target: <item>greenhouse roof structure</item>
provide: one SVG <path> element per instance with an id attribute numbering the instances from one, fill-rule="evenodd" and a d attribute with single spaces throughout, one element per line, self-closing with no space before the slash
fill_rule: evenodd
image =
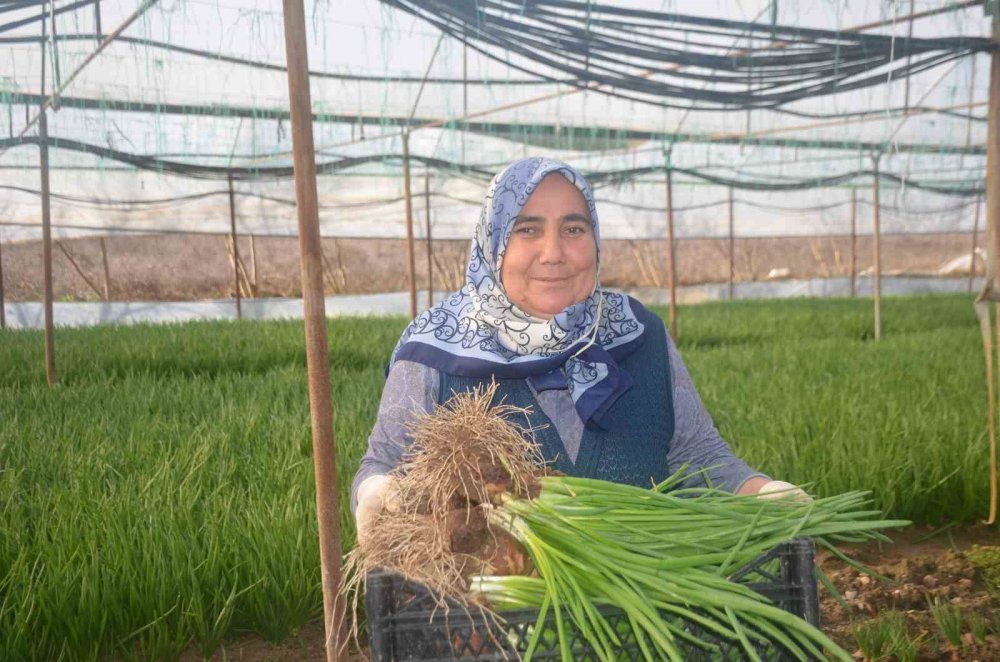
<path id="1" fill-rule="evenodd" d="M 886 232 L 968 231 L 984 187 L 991 17 L 984 2 L 871 1 L 784 3 L 777 0 L 597 2 L 581 0 L 371 0 L 306 3 L 322 234 L 329 236 L 404 237 L 403 138 L 405 132 L 414 178 L 429 180 L 435 237 L 468 238 L 487 180 L 507 162 L 523 155 L 551 155 L 589 172 L 598 188 L 605 237 L 662 237 L 664 171 L 672 168 L 679 236 L 719 236 L 724 226 L 721 204 L 736 195 L 740 236 L 843 233 L 853 188 L 864 205 L 876 166 L 882 180 Z M 20 0 L 0 3 L 0 185 L 1 237 L 35 238 L 39 231 L 39 109 L 46 100 L 55 232 L 59 236 L 106 232 L 226 232 L 229 225 L 227 180 L 234 186 L 240 232 L 267 235 L 295 234 L 288 101 L 279 5 L 251 0 Z"/>

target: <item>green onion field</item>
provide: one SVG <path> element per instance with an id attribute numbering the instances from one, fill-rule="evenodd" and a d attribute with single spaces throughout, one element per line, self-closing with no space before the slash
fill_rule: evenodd
<path id="1" fill-rule="evenodd" d="M 275 642 L 322 613 L 303 333 L 301 321 L 57 329 L 58 387 L 45 386 L 42 333 L 0 331 L 0 660 L 35 662 L 65 660 L 173 660 L 192 643 L 207 655 L 225 638 L 252 631 Z M 886 299 L 882 342 L 873 342 L 871 300 L 798 300 L 710 304 L 680 309 L 680 350 L 718 427 L 740 455 L 762 470 L 823 495 L 868 488 L 887 515 L 920 523 L 973 522 L 985 516 L 990 492 L 984 361 L 971 296 L 930 296 Z M 375 418 L 386 361 L 407 320 L 402 318 L 332 319 L 329 326 L 344 545 L 354 543 L 346 492 Z"/>

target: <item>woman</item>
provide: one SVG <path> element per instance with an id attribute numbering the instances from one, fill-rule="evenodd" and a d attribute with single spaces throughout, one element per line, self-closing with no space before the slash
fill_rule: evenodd
<path id="1" fill-rule="evenodd" d="M 406 426 L 417 413 L 428 412 L 452 395 L 496 379 L 504 403 L 531 408 L 530 422 L 545 459 L 565 473 L 645 486 L 658 482 L 685 465 L 691 467 L 690 486 L 707 483 L 738 493 L 806 497 L 798 488 L 755 471 L 733 455 L 715 428 L 662 321 L 631 298 L 601 289 L 599 227 L 592 190 L 580 172 L 554 159 L 529 158 L 514 162 L 493 179 L 485 199 L 473 243 L 464 287 L 410 323 L 393 352 L 376 424 L 352 487 L 352 502 L 361 538 L 372 516 L 392 504 L 394 479 L 388 474 L 401 463 L 408 441 Z"/>

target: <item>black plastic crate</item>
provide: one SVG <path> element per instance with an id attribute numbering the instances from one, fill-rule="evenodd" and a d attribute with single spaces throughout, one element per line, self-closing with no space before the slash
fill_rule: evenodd
<path id="1" fill-rule="evenodd" d="M 536 623 L 537 610 L 502 610 L 503 624 L 492 623 L 475 609 L 469 611 L 457 606 L 448 609 L 437 607 L 425 588 L 391 573 L 373 572 L 368 575 L 366 602 L 371 659 L 376 662 L 451 660 L 475 661 L 496 660 L 518 660 Z M 732 579 L 746 584 L 789 612 L 819 627 L 819 605 L 814 570 L 814 545 L 810 539 L 799 539 L 779 546 L 751 562 L 732 575 Z M 690 644 L 685 651 L 685 659 L 692 662 L 745 660 L 745 653 L 738 643 L 725 641 L 706 633 L 692 623 L 686 622 L 683 626 L 702 640 L 712 640 L 719 644 L 721 652 L 709 652 Z M 559 645 L 554 633 L 554 621 L 551 612 L 546 619 L 546 629 L 532 657 L 537 660 L 560 659 Z M 572 647 L 574 661 L 597 660 L 584 638 L 575 632 Z M 629 638 L 624 640 L 617 659 L 627 661 L 644 659 L 637 643 Z M 758 648 L 758 654 L 765 660 L 794 659 L 775 645 Z M 613 627 L 626 618 L 620 610 L 610 606 L 598 608 Z"/>

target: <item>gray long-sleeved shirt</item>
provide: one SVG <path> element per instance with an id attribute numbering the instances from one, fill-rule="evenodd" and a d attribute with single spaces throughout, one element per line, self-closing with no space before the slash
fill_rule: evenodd
<path id="1" fill-rule="evenodd" d="M 704 473 L 715 487 L 736 492 L 749 478 L 766 475 L 757 472 L 734 455 L 728 445 L 721 437 L 704 405 L 672 340 L 668 333 L 667 342 L 673 384 L 675 427 L 667 455 L 668 470 L 673 473 L 686 464 L 693 473 L 705 468 Z M 369 476 L 388 473 L 398 467 L 410 442 L 406 426 L 420 413 L 430 412 L 437 403 L 440 376 L 437 369 L 401 359 L 391 366 L 384 388 L 375 426 L 369 438 L 369 445 L 352 484 L 351 507 L 355 509 L 358 484 Z M 532 389 L 539 406 L 549 418 L 559 434 L 571 460 L 575 461 L 584 429 L 568 389 L 537 392 Z M 705 476 L 699 472 L 691 475 L 686 484 L 692 486 L 705 484 Z"/>

